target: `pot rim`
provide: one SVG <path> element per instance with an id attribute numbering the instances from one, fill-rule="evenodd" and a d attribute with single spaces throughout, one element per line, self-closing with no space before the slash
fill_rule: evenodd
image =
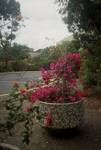
<path id="1" fill-rule="evenodd" d="M 74 102 L 62 103 L 53 103 L 47 102 L 39 101 L 36 103 L 40 103 L 50 105 L 71 105 L 81 103 L 85 102 L 82 100 L 81 100 Z"/>

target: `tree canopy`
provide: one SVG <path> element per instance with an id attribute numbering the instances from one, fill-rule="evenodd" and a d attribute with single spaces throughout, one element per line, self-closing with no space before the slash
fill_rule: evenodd
<path id="1" fill-rule="evenodd" d="M 67 24 L 69 31 L 74 33 L 74 35 L 80 39 L 84 44 L 90 42 L 97 40 L 100 38 L 101 38 L 101 1 L 99 0 L 56 0 L 57 3 L 59 7 L 59 12 L 62 16 L 63 20 L 64 20 L 65 24 Z"/>
<path id="2" fill-rule="evenodd" d="M 20 10 L 20 6 L 19 2 L 18 2 L 15 0 L 0 0 L 0 55 L 2 55 L 2 59 L 5 60 L 5 68 L 7 67 L 8 63 L 8 62 L 11 58 L 11 52 L 12 42 L 16 37 L 16 32 L 19 30 L 20 26 L 20 22 L 22 19 Z"/>
<path id="3" fill-rule="evenodd" d="M 8 47 L 9 43 L 10 45 L 13 39 L 14 41 L 15 37 L 15 33 L 19 28 L 19 22 L 21 19 L 20 5 L 19 2 L 18 2 L 15 0 L 0 0 L 0 47 Z"/>
<path id="4" fill-rule="evenodd" d="M 11 55 L 12 59 L 11 60 L 17 61 L 27 59 L 30 57 L 30 50 L 31 52 L 30 48 L 25 45 L 21 45 L 16 43 L 14 43 L 13 47 L 11 49 Z"/>

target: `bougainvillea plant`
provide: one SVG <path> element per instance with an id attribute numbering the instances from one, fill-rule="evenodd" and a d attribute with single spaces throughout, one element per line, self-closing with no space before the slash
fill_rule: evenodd
<path id="1" fill-rule="evenodd" d="M 43 84 L 43 85 L 38 87 L 35 91 L 35 92 L 32 93 L 31 98 L 31 102 L 34 102 L 38 100 L 46 102 L 54 103 L 58 103 L 59 102 L 64 103 L 73 102 L 81 100 L 82 94 L 80 90 L 78 88 L 78 73 L 80 69 L 81 61 L 80 55 L 78 53 L 74 53 L 72 54 L 68 54 L 65 56 L 59 59 L 57 62 L 50 65 L 50 69 L 48 70 L 41 69 Z"/>
<path id="2" fill-rule="evenodd" d="M 59 59 L 56 63 L 50 64 L 50 69 L 48 70 L 41 68 L 42 79 L 38 81 L 32 81 L 28 83 L 26 83 L 24 88 L 21 88 L 18 83 L 14 83 L 13 89 L 10 95 L 10 97 L 6 104 L 9 113 L 8 114 L 7 128 L 10 129 L 17 123 L 22 122 L 24 122 L 25 129 L 23 134 L 24 140 L 24 142 L 29 143 L 29 139 L 32 132 L 33 122 L 34 124 L 34 118 L 39 120 L 41 116 L 38 115 L 38 101 L 41 101 L 49 103 L 73 103 L 77 101 L 81 101 L 82 99 L 83 94 L 81 90 L 79 88 L 78 81 L 78 77 L 81 63 L 81 59 L 79 54 L 77 53 L 70 53 Z M 47 114 L 47 115 L 44 120 L 44 121 L 47 126 L 52 122 L 51 114 Z"/>

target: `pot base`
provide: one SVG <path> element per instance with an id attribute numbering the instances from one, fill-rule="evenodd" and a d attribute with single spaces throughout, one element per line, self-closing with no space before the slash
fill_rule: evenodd
<path id="1" fill-rule="evenodd" d="M 44 127 L 44 129 L 49 135 L 59 138 L 68 138 L 73 137 L 79 135 L 80 131 L 78 126 L 73 128 L 67 129 L 55 129 Z"/>

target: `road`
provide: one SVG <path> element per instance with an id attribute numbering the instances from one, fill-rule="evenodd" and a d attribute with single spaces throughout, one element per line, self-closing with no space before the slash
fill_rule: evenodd
<path id="1" fill-rule="evenodd" d="M 19 82 L 21 84 L 25 83 L 27 81 L 34 80 L 38 80 L 40 77 L 40 72 L 38 71 L 23 71 L 21 72 L 10 72 L 0 73 L 0 94 L 2 94 L 9 93 L 11 89 L 12 85 L 12 82 L 15 81 Z"/>

